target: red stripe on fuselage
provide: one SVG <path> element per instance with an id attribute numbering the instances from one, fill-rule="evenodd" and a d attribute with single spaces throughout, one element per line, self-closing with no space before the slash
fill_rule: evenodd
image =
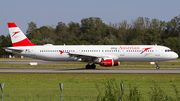
<path id="1" fill-rule="evenodd" d="M 25 39 L 15 43 L 12 43 L 13 47 L 22 46 L 37 46 L 33 44 L 26 38 Z"/>
<path id="2" fill-rule="evenodd" d="M 148 48 L 145 48 L 144 51 L 141 52 L 141 54 L 148 50 L 152 48 L 152 47 Z"/>
<path id="3" fill-rule="evenodd" d="M 63 51 L 59 50 L 60 54 L 65 53 Z"/>
<path id="4" fill-rule="evenodd" d="M 8 28 L 16 27 L 18 26 L 14 23 L 8 23 Z"/>

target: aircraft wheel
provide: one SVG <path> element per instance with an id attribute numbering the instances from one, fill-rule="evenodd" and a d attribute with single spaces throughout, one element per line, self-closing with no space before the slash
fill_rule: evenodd
<path id="1" fill-rule="evenodd" d="M 91 69 L 91 65 L 87 64 L 89 65 L 86 65 L 86 69 Z"/>
<path id="2" fill-rule="evenodd" d="M 157 65 L 156 69 L 160 69 L 159 65 L 158 67 Z"/>
<path id="3" fill-rule="evenodd" d="M 92 69 L 95 69 L 96 67 L 97 66 L 93 63 L 91 66 Z"/>

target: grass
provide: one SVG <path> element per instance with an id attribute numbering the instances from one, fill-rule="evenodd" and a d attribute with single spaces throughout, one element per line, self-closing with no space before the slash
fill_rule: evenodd
<path id="1" fill-rule="evenodd" d="M 96 87 L 97 83 L 98 85 L 103 97 L 105 89 L 104 83 L 108 80 L 110 80 L 114 83 L 118 85 L 123 82 L 124 86 L 124 100 L 127 100 L 127 96 L 129 95 L 131 87 L 136 87 L 136 89 L 142 96 L 144 101 L 148 100 L 150 101 L 150 94 L 152 90 L 153 85 L 152 81 L 157 83 L 163 90 L 166 94 L 176 99 L 176 94 L 172 86 L 173 83 L 177 86 L 177 90 L 180 91 L 180 74 L 41 74 L 37 73 L 33 74 L 12 74 L 0 73 L 0 83 L 5 83 L 4 92 L 4 100 L 7 101 L 59 101 L 61 96 L 59 84 L 63 82 L 63 100 L 66 101 L 92 101 L 96 100 L 99 93 Z M 83 68 L 87 64 L 83 62 L 51 62 L 48 64 L 43 65 L 39 64 L 36 66 L 31 66 L 28 64 L 1 64 L 0 68 Z M 155 65 L 150 65 L 149 62 L 121 62 L 121 66 L 111 67 L 109 68 L 155 68 Z M 173 61 L 167 62 L 160 62 L 159 65 L 163 67 L 160 68 L 179 68 L 180 64 L 179 59 Z M 4 61 L 15 60 L 33 60 L 35 59 L 0 59 L 0 62 Z M 98 65 L 97 64 L 97 68 L 105 68 Z M 175 66 L 177 67 L 170 67 Z M 1 98 L 1 93 L 0 96 Z"/>
<path id="2" fill-rule="evenodd" d="M 110 79 L 111 80 L 119 85 L 122 81 L 124 83 L 124 87 L 125 95 L 124 97 L 128 95 L 129 93 L 129 83 L 133 86 L 137 86 L 137 88 L 142 95 L 145 100 L 149 100 L 149 94 L 147 94 L 151 91 L 150 87 L 153 86 L 152 80 L 158 83 L 161 88 L 162 86 L 167 95 L 168 94 L 174 97 L 176 95 L 175 94 L 172 87 L 171 86 L 171 82 L 172 82 L 178 86 L 178 90 L 180 90 L 180 85 L 179 87 L 180 79 L 180 75 L 178 74 L 125 74 L 0 74 L 0 83 L 4 82 L 5 83 L 4 94 L 4 100 L 23 101 L 31 101 L 35 100 L 42 101 L 51 101 L 49 100 L 55 101 L 60 100 L 60 92 L 59 83 L 63 83 L 63 96 L 64 94 L 63 100 L 68 101 L 75 100 L 90 101 L 95 101 L 98 95 L 98 92 L 95 86 L 97 82 L 99 86 L 103 93 L 104 87 L 103 83 Z"/>
<path id="3" fill-rule="evenodd" d="M 4 61 L 13 60 L 37 60 L 39 59 L 27 58 L 0 58 L 0 61 Z"/>

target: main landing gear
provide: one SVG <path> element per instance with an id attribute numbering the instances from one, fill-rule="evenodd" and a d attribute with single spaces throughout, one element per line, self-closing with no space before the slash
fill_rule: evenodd
<path id="1" fill-rule="evenodd" d="M 89 62 L 86 66 L 86 69 L 95 69 L 96 67 L 96 65 L 94 63 L 90 65 Z"/>
<path id="2" fill-rule="evenodd" d="M 158 61 L 156 61 L 156 69 L 160 69 L 159 64 L 158 66 Z"/>

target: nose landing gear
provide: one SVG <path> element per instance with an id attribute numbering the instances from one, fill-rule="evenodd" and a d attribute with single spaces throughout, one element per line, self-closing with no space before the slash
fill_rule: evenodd
<path id="1" fill-rule="evenodd" d="M 158 61 L 156 61 L 156 69 L 160 69 L 159 64 L 158 66 Z"/>

